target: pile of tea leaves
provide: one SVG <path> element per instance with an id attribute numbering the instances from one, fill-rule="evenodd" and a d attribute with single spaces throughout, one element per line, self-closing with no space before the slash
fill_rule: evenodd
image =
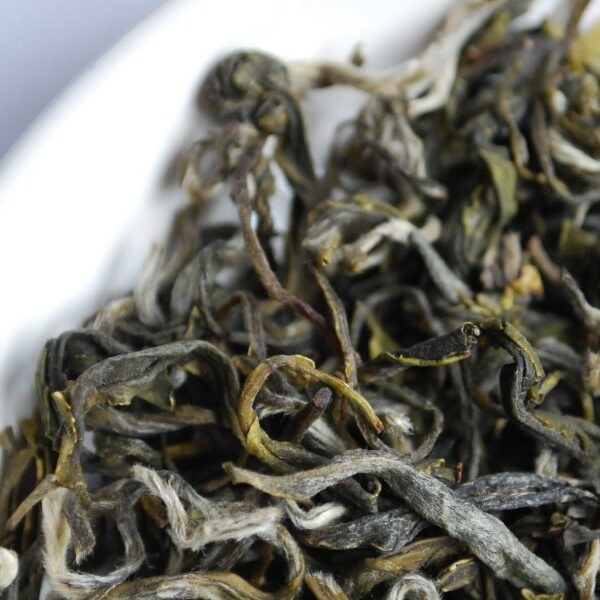
<path id="1" fill-rule="evenodd" d="M 226 56 L 206 76 L 200 94 L 204 110 L 215 118 L 214 131 L 188 149 L 181 168 L 181 184 L 191 201 L 176 214 L 166 243 L 152 252 L 133 292 L 107 304 L 78 328 L 46 342 L 35 377 L 39 412 L 16 434 L 7 429 L 0 438 L 4 459 L 0 498 L 0 598 L 37 600 L 45 579 L 55 598 L 112 600 L 170 598 L 220 600 L 504 598 L 594 598 L 600 553 L 600 29 L 578 33 L 585 2 L 562 2 L 560 16 L 532 25 L 522 17 L 528 3 L 504 0 L 457 1 L 437 34 L 419 55 L 385 72 L 371 72 L 357 60 L 344 64 L 322 61 L 287 64 L 261 52 L 243 51 Z M 313 89 L 337 85 L 351 86 L 365 92 L 361 112 L 336 130 L 325 166 L 314 168 L 300 104 Z M 229 202 L 236 217 L 224 224 L 206 224 L 207 207 Z M 277 226 L 282 190 L 289 195 L 288 227 Z"/>

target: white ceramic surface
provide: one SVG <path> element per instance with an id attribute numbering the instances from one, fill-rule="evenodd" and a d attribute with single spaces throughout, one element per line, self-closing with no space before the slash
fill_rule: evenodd
<path id="1" fill-rule="evenodd" d="M 426 0 L 420 3 L 398 0 L 272 0 L 236 1 L 174 0 L 160 9 L 114 47 L 48 109 L 0 165 L 0 426 L 16 423 L 31 412 L 34 404 L 31 381 L 36 357 L 45 339 L 75 326 L 100 303 L 130 288 L 152 241 L 160 240 L 174 210 L 184 200 L 173 181 L 174 165 L 182 149 L 208 129 L 208 124 L 197 111 L 193 100 L 203 72 L 223 53 L 241 47 L 263 48 L 285 59 L 328 57 L 346 60 L 359 42 L 370 66 L 388 66 L 416 51 L 439 22 L 451 0 Z M 337 91 L 316 93 L 305 103 L 317 156 L 323 151 L 323 142 L 332 131 L 336 116 L 322 110 L 323 101 L 338 97 L 336 108 L 349 115 L 355 110 L 358 100 Z"/>
<path id="2" fill-rule="evenodd" d="M 104 0 L 97 2 L 72 0 L 3 0 L 0 5 L 0 159 L 32 121 L 68 84 L 125 34 L 166 0 Z"/>

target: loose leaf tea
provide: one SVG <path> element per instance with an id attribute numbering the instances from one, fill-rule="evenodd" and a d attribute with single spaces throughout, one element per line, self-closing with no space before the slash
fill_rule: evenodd
<path id="1" fill-rule="evenodd" d="M 561 13 L 542 22 L 523 18 L 529 3 L 517 0 L 469 0 L 455 4 L 438 33 L 419 55 L 385 72 L 372 72 L 358 53 L 349 65 L 323 61 L 287 64 L 259 51 L 238 51 L 222 59 L 205 77 L 200 93 L 202 108 L 216 120 L 213 131 L 186 151 L 179 176 L 190 203 L 176 214 L 167 241 L 152 252 L 133 291 L 101 308 L 80 327 L 48 341 L 40 355 L 35 382 L 39 409 L 16 436 L 9 428 L 0 435 L 4 463 L 0 491 L 0 598 L 37 600 L 45 579 L 58 599 L 187 598 L 233 600 L 460 598 L 594 599 L 600 560 L 600 88 L 598 29 L 578 32 L 586 1 L 561 2 Z M 361 111 L 336 129 L 325 165 L 313 165 L 301 101 L 316 88 L 350 85 L 365 93 Z M 229 202 L 232 222 L 207 224 L 206 206 Z"/>

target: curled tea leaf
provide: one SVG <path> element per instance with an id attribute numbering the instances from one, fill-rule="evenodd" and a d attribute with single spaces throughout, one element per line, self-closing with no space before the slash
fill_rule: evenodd
<path id="1" fill-rule="evenodd" d="M 523 546 L 501 521 L 459 498 L 441 482 L 386 454 L 373 451 L 356 451 L 341 455 L 329 465 L 293 475 L 273 476 L 263 475 L 229 465 L 225 466 L 235 482 L 249 484 L 269 494 L 294 499 L 310 498 L 333 484 L 357 473 L 367 473 L 391 476 L 400 483 L 404 500 L 418 513 L 431 522 L 445 529 L 450 535 L 467 543 L 474 554 L 495 571 L 499 577 L 508 579 L 520 587 L 526 582 L 547 591 L 561 591 L 565 589 L 565 583 L 561 576 L 550 566 Z M 474 529 L 472 523 L 478 523 Z"/>

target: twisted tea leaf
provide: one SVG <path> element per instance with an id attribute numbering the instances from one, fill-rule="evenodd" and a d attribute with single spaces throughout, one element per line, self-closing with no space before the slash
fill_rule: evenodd
<path id="1" fill-rule="evenodd" d="M 413 597 L 417 598 L 421 597 L 430 600 L 436 600 L 441 597 L 434 583 L 428 580 L 424 577 L 417 574 L 407 575 L 400 578 L 398 582 L 391 588 L 386 600 L 402 600 L 407 597 Z"/>
<path id="2" fill-rule="evenodd" d="M 385 454 L 374 451 L 354 451 L 342 455 L 327 466 L 289 476 L 268 476 L 235 467 L 229 464 L 225 467 L 236 483 L 247 483 L 272 495 L 296 499 L 310 498 L 335 483 L 358 473 L 373 473 L 383 477 L 392 476 L 400 484 L 404 500 L 418 513 L 431 522 L 447 530 L 449 534 L 467 543 L 474 554 L 495 571 L 498 576 L 510 580 L 516 585 L 521 586 L 528 582 L 549 592 L 565 590 L 565 582 L 555 570 L 524 547 L 498 519 L 478 509 L 472 504 L 461 499 L 441 482 Z"/>

